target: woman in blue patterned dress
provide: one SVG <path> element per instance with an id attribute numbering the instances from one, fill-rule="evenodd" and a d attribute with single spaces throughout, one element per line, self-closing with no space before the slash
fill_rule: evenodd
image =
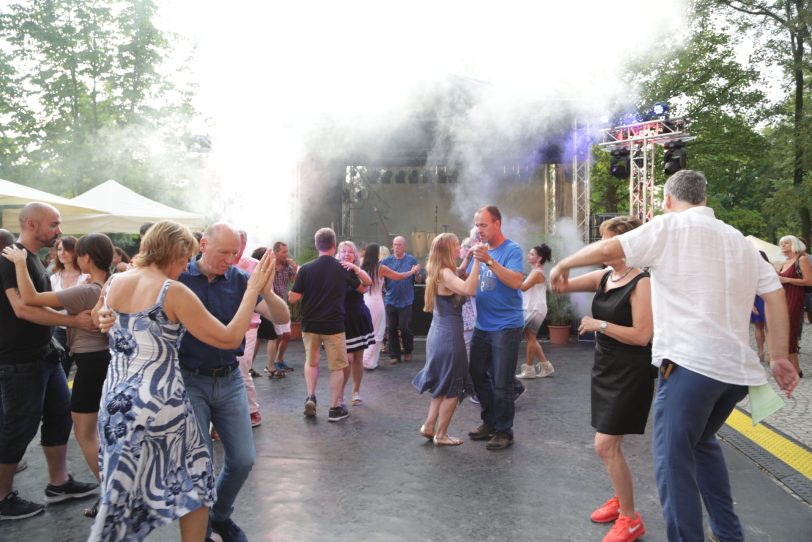
<path id="1" fill-rule="evenodd" d="M 206 534 L 208 510 L 215 498 L 211 459 L 198 427 L 179 369 L 177 348 L 185 329 L 213 347 L 228 349 L 238 346 L 247 330 L 259 293 L 272 278 L 275 267 L 272 252 L 268 252 L 252 275 L 238 312 L 228 326 L 223 325 L 207 311 L 197 296 L 176 280 L 197 250 L 197 242 L 188 228 L 171 221 L 161 221 L 152 226 L 143 239 L 134 269 L 114 276 L 108 281 L 103 295 L 94 311 L 103 330 L 108 328 L 112 358 L 103 391 L 99 418 L 101 485 L 101 504 L 89 540 L 96 541 L 143 540 L 153 529 L 180 518 L 181 541 L 202 541 Z"/>
<path id="2" fill-rule="evenodd" d="M 463 332 L 462 305 L 465 297 L 475 293 L 479 276 L 478 264 L 474 266 L 467 279 L 463 280 L 457 276 L 455 260 L 459 250 L 459 240 L 453 233 L 442 233 L 433 240 L 428 257 L 424 310 L 433 312 L 431 324 L 426 343 L 426 364 L 411 382 L 420 393 L 430 390 L 432 397 L 427 416 L 419 431 L 422 436 L 433 441 L 436 446 L 454 446 L 462 444 L 462 440 L 448 435 L 448 428 L 457 405 L 465 396 L 468 373 L 468 361 Z"/>

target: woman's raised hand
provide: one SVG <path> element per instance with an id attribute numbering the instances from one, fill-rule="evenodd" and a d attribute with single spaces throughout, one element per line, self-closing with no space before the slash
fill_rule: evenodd
<path id="1" fill-rule="evenodd" d="M 8 245 L 2 252 L 2 256 L 13 263 L 25 262 L 27 257 L 27 251 L 23 248 L 19 248 L 13 245 Z"/>
<path id="2" fill-rule="evenodd" d="M 254 269 L 248 281 L 247 288 L 253 295 L 258 295 L 265 290 L 272 284 L 276 269 L 276 260 L 273 251 L 268 250 Z"/>

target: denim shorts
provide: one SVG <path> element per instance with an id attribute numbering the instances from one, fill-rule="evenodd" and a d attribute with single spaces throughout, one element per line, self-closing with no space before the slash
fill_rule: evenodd
<path id="1" fill-rule="evenodd" d="M 16 464 L 21 460 L 29 443 L 34 439 L 41 424 L 41 437 L 40 441 L 42 446 L 58 446 L 67 444 L 72 426 L 70 414 L 70 394 L 64 372 L 60 364 L 39 360 L 16 364 L 0 365 L 0 464 Z"/>

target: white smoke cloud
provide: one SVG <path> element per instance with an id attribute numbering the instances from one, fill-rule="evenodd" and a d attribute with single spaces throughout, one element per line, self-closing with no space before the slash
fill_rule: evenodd
<path id="1" fill-rule="evenodd" d="M 487 185 L 487 165 L 482 156 L 497 149 L 521 154 L 512 146 L 553 124 L 562 109 L 576 110 L 588 118 L 603 115 L 617 103 L 634 97 L 621 80 L 622 66 L 630 57 L 648 51 L 656 41 L 680 34 L 686 2 L 644 0 L 548 2 L 415 1 L 407 3 L 371 1 L 313 1 L 228 4 L 171 0 L 162 5 L 163 27 L 189 37 L 198 45 L 191 70 L 199 84 L 198 109 L 215 120 L 212 166 L 230 196 L 221 211 L 264 243 L 290 235 L 297 160 L 317 146 L 322 156 L 341 156 L 350 140 L 382 141 L 386 133 L 429 103 L 442 115 L 440 131 L 450 135 L 450 147 L 435 149 L 436 159 L 456 158 L 466 163 L 466 182 L 480 204 Z M 437 96 L 443 97 L 453 80 L 463 80 L 476 89 L 475 103 L 461 104 L 452 96 L 438 108 Z M 454 205 L 460 214 L 469 212 L 471 203 L 462 199 Z"/>

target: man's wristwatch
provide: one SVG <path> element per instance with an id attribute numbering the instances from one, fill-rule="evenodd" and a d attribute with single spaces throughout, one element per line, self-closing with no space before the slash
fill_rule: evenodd
<path id="1" fill-rule="evenodd" d="M 489 267 L 491 267 L 493 265 L 494 261 L 493 259 L 489 259 L 489 260 L 485 262 L 485 265 Z"/>
<path id="2" fill-rule="evenodd" d="M 599 327 L 598 331 L 601 333 L 605 333 L 606 330 L 608 326 L 608 322 L 606 321 L 601 321 L 599 325 Z"/>

